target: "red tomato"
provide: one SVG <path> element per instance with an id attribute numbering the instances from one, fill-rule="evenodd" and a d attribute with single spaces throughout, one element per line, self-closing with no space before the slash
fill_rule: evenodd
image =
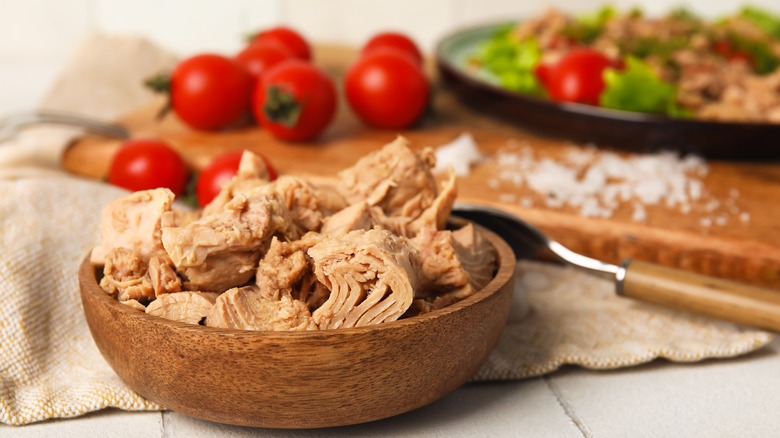
<path id="1" fill-rule="evenodd" d="M 534 69 L 535 75 L 541 84 L 546 88 L 548 87 L 548 83 L 551 72 L 553 68 L 553 65 L 549 63 L 538 63 Z"/>
<path id="2" fill-rule="evenodd" d="M 605 87 L 603 73 L 605 69 L 615 66 L 612 60 L 603 54 L 593 49 L 579 47 L 571 50 L 556 64 L 551 67 L 546 79 L 541 81 L 545 84 L 551 98 L 559 101 L 576 102 L 594 105 L 598 105 L 600 95 Z"/>
<path id="3" fill-rule="evenodd" d="M 165 141 L 152 139 L 127 140 L 118 150 L 114 156 L 109 170 L 108 183 L 134 191 L 153 189 L 162 187 L 170 189 L 176 195 L 183 193 L 187 185 L 188 175 L 186 165 L 178 154 Z"/>
<path id="4" fill-rule="evenodd" d="M 395 51 L 384 50 L 366 54 L 350 67 L 345 78 L 345 91 L 348 102 L 357 115 L 369 125 L 386 129 L 399 129 L 409 127 L 418 120 L 426 109 L 430 92 L 429 84 L 421 68 L 408 57 Z"/>
<path id="5" fill-rule="evenodd" d="M 214 54 L 202 54 L 187 59 L 179 63 L 171 75 L 170 90 L 171 105 L 174 112 L 187 124 L 196 129 L 217 130 L 239 122 L 247 113 L 249 109 L 252 79 L 249 73 L 235 60 Z"/>
<path id="6" fill-rule="evenodd" d="M 235 58 L 257 81 L 263 73 L 275 65 L 294 56 L 289 52 L 280 46 L 259 44 L 253 44 L 248 46 L 238 53 Z"/>
<path id="7" fill-rule="evenodd" d="M 237 173 L 243 151 L 235 151 L 224 154 L 213 159 L 203 170 L 199 175 L 196 187 L 196 193 L 200 206 L 205 206 L 211 202 L 220 192 L 223 185 L 233 177 Z M 277 179 L 277 172 L 268 159 L 264 156 L 260 155 L 264 162 L 268 171 L 270 181 Z"/>
<path id="8" fill-rule="evenodd" d="M 409 55 L 420 65 L 422 65 L 423 57 L 418 47 L 412 39 L 400 33 L 390 32 L 386 32 L 375 35 L 363 46 L 361 53 L 363 55 L 379 49 L 391 48 L 399 50 Z"/>
<path id="9" fill-rule="evenodd" d="M 327 127 L 336 112 L 337 104 L 337 96 L 335 87 L 331 79 L 323 72 L 309 63 L 294 58 L 277 65 L 265 73 L 255 90 L 253 108 L 256 120 L 278 138 L 290 141 L 303 141 L 315 138 Z"/>
<path id="10" fill-rule="evenodd" d="M 719 41 L 714 44 L 713 50 L 722 56 L 727 57 L 732 53 L 733 49 L 731 45 L 728 41 Z"/>
<path id="11" fill-rule="evenodd" d="M 302 35 L 290 28 L 282 26 L 278 26 L 261 31 L 255 36 L 251 44 L 275 45 L 286 49 L 289 53 L 298 58 L 305 60 L 311 60 L 312 57 L 310 45 Z"/>
<path id="12" fill-rule="evenodd" d="M 714 46 L 714 51 L 722 56 L 731 62 L 743 62 L 752 66 L 754 65 L 754 59 L 749 53 L 735 49 L 732 44 L 727 41 L 717 41 Z"/>

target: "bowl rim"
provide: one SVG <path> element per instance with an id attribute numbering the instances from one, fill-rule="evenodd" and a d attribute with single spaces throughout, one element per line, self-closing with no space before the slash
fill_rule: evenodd
<path id="1" fill-rule="evenodd" d="M 362 335 L 370 332 L 375 333 L 387 330 L 395 330 L 445 317 L 457 313 L 498 293 L 514 274 L 517 260 L 513 251 L 506 241 L 495 233 L 481 226 L 474 224 L 479 233 L 483 235 L 496 250 L 497 266 L 495 275 L 487 285 L 464 299 L 440 309 L 420 315 L 374 325 L 359 327 L 303 331 L 260 331 L 222 328 L 197 325 L 171 320 L 148 314 L 121 303 L 103 290 L 97 282 L 97 273 L 100 265 L 93 264 L 90 260 L 91 250 L 82 262 L 78 273 L 80 284 L 82 306 L 88 305 L 85 294 L 89 294 L 99 302 L 127 317 L 142 322 L 199 334 L 203 336 L 213 336 L 226 337 L 239 340 L 252 339 L 315 339 L 332 336 L 343 336 Z"/>

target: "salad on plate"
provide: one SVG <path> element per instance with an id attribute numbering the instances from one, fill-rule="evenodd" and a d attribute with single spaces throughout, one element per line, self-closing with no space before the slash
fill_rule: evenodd
<path id="1" fill-rule="evenodd" d="M 503 88 L 520 93 L 565 102 L 574 102 L 627 111 L 660 114 L 676 118 L 755 123 L 780 123 L 780 17 L 755 7 L 745 7 L 735 14 L 715 20 L 706 20 L 685 9 L 676 9 L 661 17 L 648 16 L 638 9 L 623 11 L 607 6 L 591 14 L 576 16 L 552 8 L 538 17 L 502 27 L 484 43 L 470 61 L 471 66 L 491 74 Z"/>

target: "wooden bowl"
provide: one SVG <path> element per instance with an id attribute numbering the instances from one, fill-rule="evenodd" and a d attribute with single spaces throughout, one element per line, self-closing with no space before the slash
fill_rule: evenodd
<path id="1" fill-rule="evenodd" d="M 307 428 L 349 425 L 381 419 L 403 413 L 433 402 L 458 388 L 477 372 L 495 345 L 507 319 L 514 286 L 515 256 L 507 244 L 494 233 L 480 229 L 498 253 L 498 269 L 495 278 L 482 290 L 462 301 L 428 314 L 370 327 L 304 332 L 262 332 L 233 330 L 191 325 L 148 315 L 121 304 L 102 290 L 97 281 L 99 272 L 86 257 L 79 271 L 80 290 L 85 316 L 95 342 L 104 357 L 122 380 L 142 396 L 180 413 L 221 423 L 270 428 Z"/>

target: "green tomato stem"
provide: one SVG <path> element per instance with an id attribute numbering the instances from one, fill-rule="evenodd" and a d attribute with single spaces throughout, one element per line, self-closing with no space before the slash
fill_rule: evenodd
<path id="1" fill-rule="evenodd" d="M 269 86 L 267 90 L 267 97 L 263 109 L 265 116 L 270 120 L 274 122 L 279 123 L 287 127 L 292 127 L 296 125 L 300 116 L 302 108 L 300 104 L 292 93 L 287 92 L 277 86 Z"/>

